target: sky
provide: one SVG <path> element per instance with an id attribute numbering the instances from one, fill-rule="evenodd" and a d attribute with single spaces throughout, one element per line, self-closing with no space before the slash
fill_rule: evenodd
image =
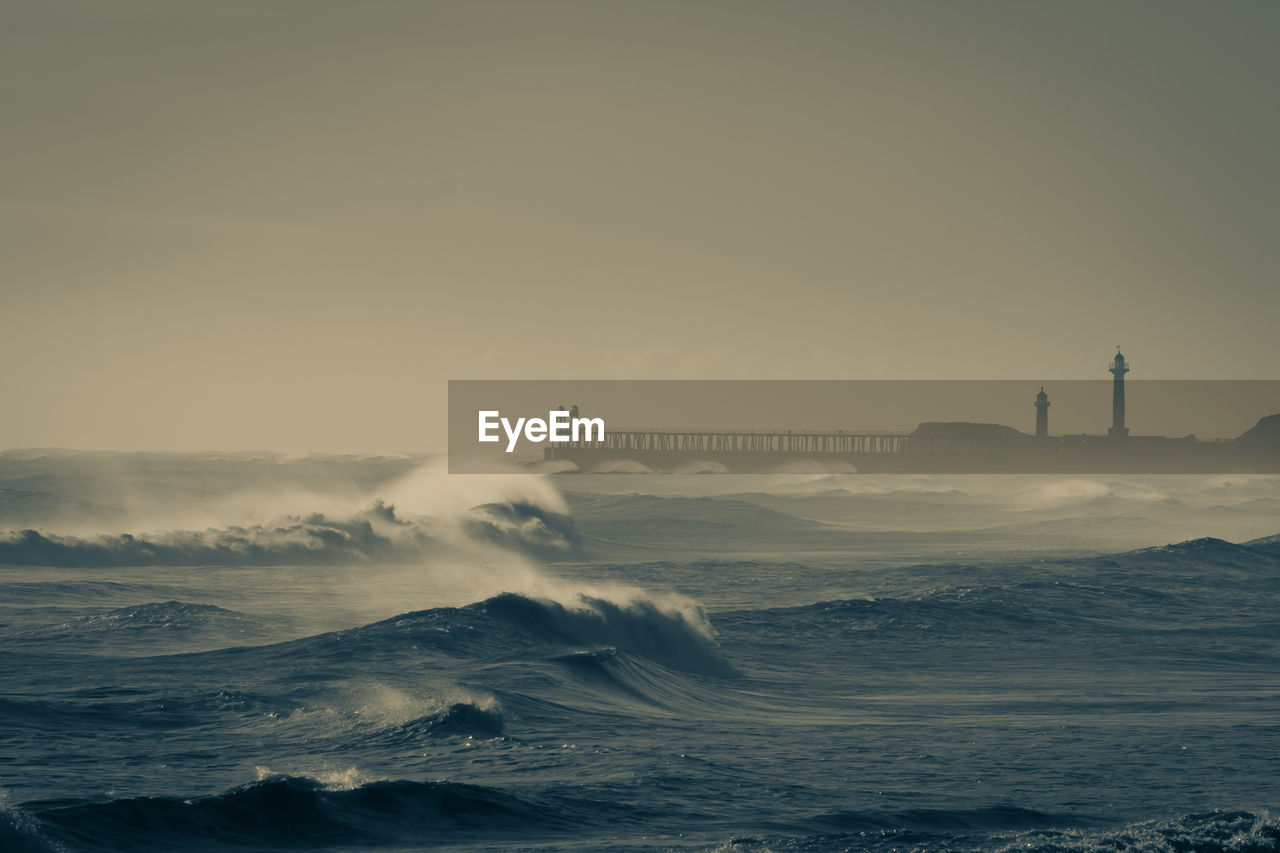
<path id="1" fill-rule="evenodd" d="M 442 449 L 449 378 L 831 378 L 1100 379 L 1121 344 L 1137 379 L 1280 378 L 1280 243 L 1275 234 L 1280 152 L 1280 6 L 1272 2 L 777 2 L 686 0 L 675 2 L 216 0 L 8 0 L 0 5 L 0 394 L 0 447 L 384 453 Z"/>

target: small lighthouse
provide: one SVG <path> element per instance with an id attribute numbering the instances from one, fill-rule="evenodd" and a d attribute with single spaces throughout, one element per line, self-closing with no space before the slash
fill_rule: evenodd
<path id="1" fill-rule="evenodd" d="M 1109 371 L 1113 376 L 1113 423 L 1108 432 L 1109 437 L 1123 437 L 1128 435 L 1129 431 L 1125 424 L 1125 399 L 1124 376 L 1131 369 L 1117 346 L 1117 352 Z"/>
<path id="2" fill-rule="evenodd" d="M 1036 427 L 1035 434 L 1037 438 L 1044 438 L 1048 436 L 1048 415 L 1047 411 L 1050 405 L 1047 395 L 1043 386 L 1035 397 L 1036 419 Z"/>

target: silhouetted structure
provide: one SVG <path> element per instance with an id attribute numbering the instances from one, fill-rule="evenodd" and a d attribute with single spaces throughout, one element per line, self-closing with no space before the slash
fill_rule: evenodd
<path id="1" fill-rule="evenodd" d="M 1125 424 L 1125 399 L 1124 376 L 1130 369 L 1121 353 L 1118 351 L 1109 370 L 1113 375 L 1113 423 L 1108 432 L 1110 437 L 1123 437 L 1128 435 L 1129 431 Z"/>
<path id="2" fill-rule="evenodd" d="M 1048 416 L 1047 411 L 1050 405 L 1047 395 L 1043 385 L 1036 397 L 1035 405 L 1036 411 L 1036 428 L 1035 435 L 1039 438 L 1046 438 L 1048 435 Z"/>
<path id="3" fill-rule="evenodd" d="M 1199 440 L 1194 436 L 1131 435 L 1127 425 L 1124 377 L 1132 368 L 1118 349 L 1108 371 L 1113 374 L 1113 422 L 1106 434 L 1048 435 L 1049 400 L 1043 385 L 1035 398 L 1036 426 L 1034 437 L 1011 427 L 989 423 L 959 422 L 922 422 L 912 432 L 702 430 L 698 429 L 609 429 L 601 440 L 582 439 L 545 448 L 544 460 L 573 462 L 579 471 L 635 470 L 617 464 L 638 464 L 640 470 L 693 472 L 718 471 L 774 473 L 812 470 L 803 466 L 815 464 L 822 470 L 844 470 L 840 466 L 867 473 L 1280 473 L 1280 413 L 1262 418 L 1255 427 L 1235 440 Z"/>

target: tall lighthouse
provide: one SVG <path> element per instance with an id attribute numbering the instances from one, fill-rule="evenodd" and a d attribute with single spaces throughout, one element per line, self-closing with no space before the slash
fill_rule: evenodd
<path id="1" fill-rule="evenodd" d="M 1048 414 L 1047 409 L 1051 406 L 1043 385 L 1035 399 L 1036 417 L 1036 431 L 1035 433 L 1038 438 L 1044 438 L 1048 436 Z"/>
<path id="2" fill-rule="evenodd" d="M 1108 432 L 1108 436 L 1123 437 L 1128 435 L 1129 431 L 1125 424 L 1125 400 L 1124 377 L 1130 369 L 1124 357 L 1118 350 L 1109 370 L 1113 375 L 1113 423 Z"/>

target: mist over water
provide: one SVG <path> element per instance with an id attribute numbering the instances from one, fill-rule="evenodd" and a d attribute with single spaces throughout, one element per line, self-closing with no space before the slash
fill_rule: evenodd
<path id="1" fill-rule="evenodd" d="M 7 850 L 550 849 L 841 850 L 845 849 L 1268 850 L 1280 846 L 1280 787 L 1271 758 L 1280 751 L 1280 477 L 760 476 L 669 475 L 446 476 L 438 459 L 398 458 L 61 454 L 0 454 L 0 848 Z"/>

